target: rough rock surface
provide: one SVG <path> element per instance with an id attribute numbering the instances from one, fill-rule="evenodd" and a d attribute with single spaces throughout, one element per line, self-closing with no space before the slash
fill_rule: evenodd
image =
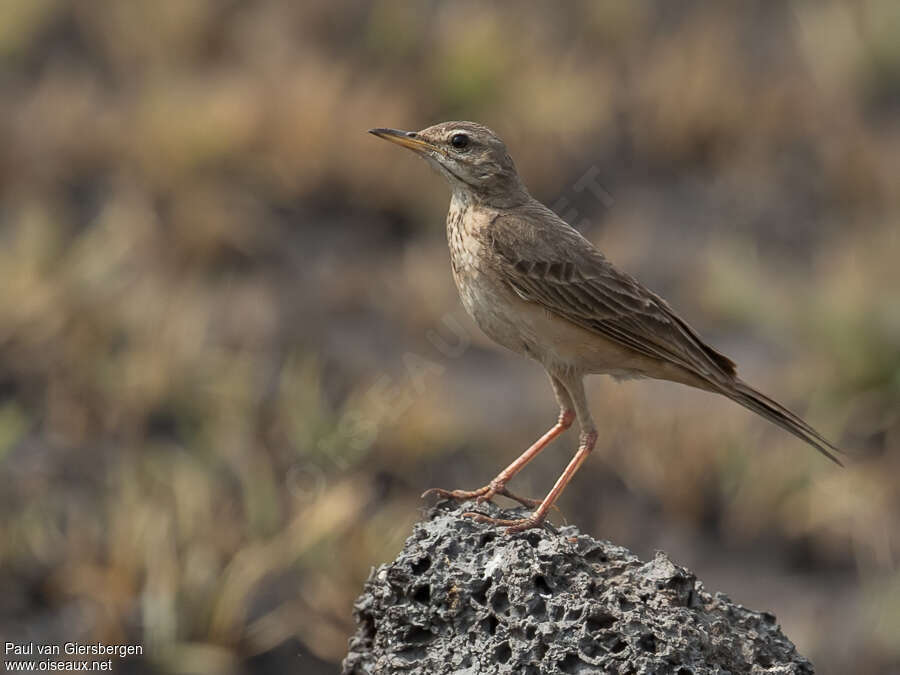
<path id="1" fill-rule="evenodd" d="M 499 528 L 460 517 L 464 511 L 475 510 L 499 517 L 521 517 L 525 510 L 503 511 L 492 504 L 442 504 L 433 509 L 426 520 L 416 525 L 397 560 L 373 570 L 353 611 L 358 625 L 342 667 L 345 674 L 384 673 L 446 674 L 509 673 L 557 674 L 619 673 L 688 675 L 738 673 L 814 673 L 812 666 L 780 630 L 773 615 L 748 610 L 720 594 L 710 595 L 691 572 L 672 563 L 662 552 L 646 563 L 625 549 L 581 533 L 573 526 L 507 535 Z"/>

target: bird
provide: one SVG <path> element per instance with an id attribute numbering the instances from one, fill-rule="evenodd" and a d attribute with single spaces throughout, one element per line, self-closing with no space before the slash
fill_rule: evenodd
<path id="1" fill-rule="evenodd" d="M 369 133 L 415 152 L 447 179 L 451 194 L 446 226 L 452 274 L 465 310 L 486 335 L 502 346 L 539 362 L 547 372 L 560 410 L 553 426 L 484 487 L 473 490 L 433 488 L 422 494 L 481 503 L 503 494 L 534 510 L 526 518 L 500 519 L 469 511 L 463 515 L 517 532 L 541 526 L 569 482 L 593 450 L 599 435 L 585 395 L 584 378 L 590 374 L 608 374 L 618 379 L 649 378 L 670 381 L 723 395 L 792 433 L 843 467 L 836 454 L 843 452 L 800 417 L 738 377 L 736 363 L 712 347 L 658 295 L 612 265 L 594 245 L 550 209 L 529 194 L 502 139 L 490 129 L 476 122 L 448 121 L 416 131 L 374 127 Z M 507 488 L 508 481 L 577 420 L 580 429 L 578 449 L 547 495 L 541 501 L 517 496 Z"/>

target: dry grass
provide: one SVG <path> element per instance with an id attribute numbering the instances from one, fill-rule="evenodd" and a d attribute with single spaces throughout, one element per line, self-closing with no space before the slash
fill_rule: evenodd
<path id="1" fill-rule="evenodd" d="M 418 513 L 417 493 L 435 481 L 468 488 L 485 480 L 554 418 L 551 393 L 536 369 L 496 352 L 459 311 L 440 235 L 446 189 L 414 160 L 366 137 L 369 126 L 419 127 L 454 116 L 482 120 L 505 135 L 532 191 L 550 203 L 563 196 L 614 261 L 648 281 L 744 367 L 747 378 L 801 409 L 830 436 L 864 454 L 844 472 L 730 404 L 665 385 L 593 383 L 592 400 L 604 432 L 596 456 L 567 494 L 562 509 L 572 522 L 646 552 L 667 545 L 741 601 L 774 611 L 822 672 L 877 672 L 898 666 L 900 517 L 900 267 L 900 126 L 900 13 L 888 2 L 704 5 L 643 2 L 518 6 L 442 2 L 413 12 L 406 2 L 348 3 L 81 2 L 8 0 L 0 11 L 0 133 L 5 151 L 0 161 L 0 474 L 0 580 L 15 592 L 0 604 L 0 633 L 52 642 L 79 638 L 142 642 L 157 672 L 259 672 L 254 658 L 283 646 L 327 661 L 340 660 L 350 628 L 349 606 L 370 566 L 393 555 Z M 569 450 L 562 442 L 521 479 L 524 488 L 543 493 Z M 611 207 L 570 186 L 592 166 L 615 200 Z M 435 331 L 451 346 L 466 332 L 460 353 L 436 348 Z"/>

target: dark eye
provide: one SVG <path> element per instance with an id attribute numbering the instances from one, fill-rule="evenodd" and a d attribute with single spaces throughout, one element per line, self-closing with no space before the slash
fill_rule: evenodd
<path id="1" fill-rule="evenodd" d="M 469 138 L 466 134 L 462 133 L 457 133 L 452 136 L 450 140 L 451 145 L 455 148 L 460 149 L 467 147 L 469 143 Z"/>

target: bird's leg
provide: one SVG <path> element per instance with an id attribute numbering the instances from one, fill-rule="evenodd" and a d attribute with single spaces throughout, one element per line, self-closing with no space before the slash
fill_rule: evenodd
<path id="1" fill-rule="evenodd" d="M 556 377 L 551 376 L 551 380 L 560 408 L 559 418 L 556 424 L 491 481 L 488 485 L 471 491 L 459 490 L 447 490 L 433 487 L 422 494 L 423 498 L 431 494 L 453 499 L 474 499 L 479 503 L 490 500 L 497 494 L 505 496 L 527 507 L 533 508 L 541 506 L 542 501 L 518 496 L 506 489 L 506 483 L 558 436 L 570 427 L 576 416 L 571 399 L 566 389 Z"/>
<path id="2" fill-rule="evenodd" d="M 560 434 L 570 427 L 575 417 L 574 411 L 568 410 L 562 410 L 556 424 L 491 481 L 488 485 L 471 491 L 459 490 L 447 490 L 439 488 L 432 488 L 423 493 L 422 497 L 434 494 L 444 498 L 463 499 L 474 499 L 479 503 L 487 501 L 497 494 L 508 497 L 528 507 L 534 507 L 540 505 L 541 501 L 517 496 L 506 488 L 506 483 Z"/>
<path id="3" fill-rule="evenodd" d="M 511 534 L 540 526 L 546 518 L 547 514 L 581 465 L 593 449 L 597 439 L 597 432 L 593 431 L 587 434 L 582 434 L 579 448 L 575 455 L 544 500 L 540 502 L 536 509 L 529 517 L 521 519 L 499 519 L 472 512 L 462 514 L 478 521 L 507 527 L 507 533 Z"/>
<path id="4" fill-rule="evenodd" d="M 554 485 L 552 489 L 529 517 L 522 519 L 498 519 L 472 512 L 462 514 L 478 521 L 507 527 L 507 533 L 520 532 L 541 525 L 552 507 L 581 465 L 594 448 L 597 438 L 597 432 L 587 408 L 582 379 L 578 377 L 566 382 L 581 426 L 580 444 L 576 453 Z"/>

